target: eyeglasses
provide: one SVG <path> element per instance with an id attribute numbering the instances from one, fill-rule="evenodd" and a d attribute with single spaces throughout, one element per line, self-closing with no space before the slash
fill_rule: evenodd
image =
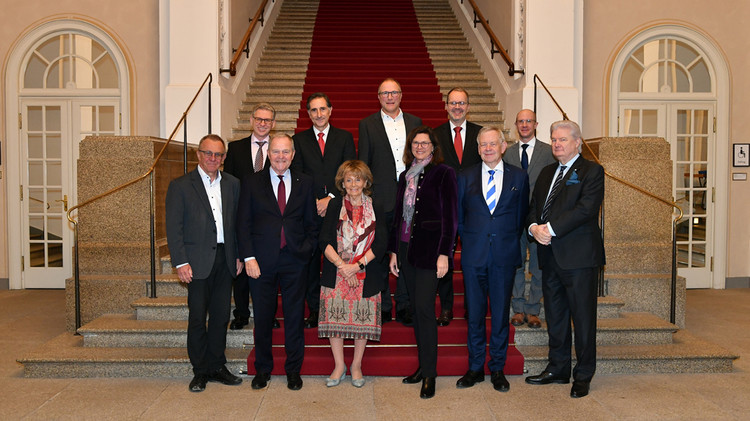
<path id="1" fill-rule="evenodd" d="M 273 118 L 269 119 L 254 117 L 253 116 L 254 121 L 259 124 L 269 124 L 273 122 L 274 120 Z"/>
<path id="2" fill-rule="evenodd" d="M 519 119 L 521 120 L 516 120 L 516 124 L 521 124 L 525 123 L 530 124 L 536 122 L 536 120 L 530 119 Z"/>
<path id="3" fill-rule="evenodd" d="M 432 144 L 431 142 L 427 141 L 421 141 L 419 142 L 413 142 L 412 145 L 416 147 L 425 147 L 425 148 Z"/>
<path id="4" fill-rule="evenodd" d="M 378 92 L 378 95 L 382 97 L 388 97 L 389 95 L 395 97 L 401 95 L 402 91 L 381 91 L 383 92 Z"/>
<path id="5" fill-rule="evenodd" d="M 468 102 L 464 101 L 451 101 L 446 103 L 449 105 L 452 106 L 463 106 L 468 104 Z"/>
<path id="6" fill-rule="evenodd" d="M 205 150 L 198 150 L 198 152 L 200 152 L 206 156 L 208 158 L 217 157 L 215 158 L 219 159 L 223 158 L 226 154 L 227 153 L 222 153 L 209 151 Z"/>

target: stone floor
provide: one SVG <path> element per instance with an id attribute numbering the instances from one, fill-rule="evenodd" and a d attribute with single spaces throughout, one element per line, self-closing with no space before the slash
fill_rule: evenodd
<path id="1" fill-rule="evenodd" d="M 456 377 L 438 377 L 436 397 L 430 400 L 418 399 L 418 386 L 401 384 L 400 378 L 369 378 L 364 388 L 357 389 L 346 383 L 332 389 L 325 388 L 323 377 L 305 377 L 302 391 L 288 391 L 283 377 L 273 377 L 268 389 L 257 391 L 250 389 L 249 378 L 239 387 L 229 387 L 210 382 L 205 392 L 196 395 L 187 390 L 188 378 L 142 379 L 26 379 L 17 358 L 64 331 L 64 292 L 59 290 L 0 290 L 0 419 L 156 419 L 361 420 L 459 419 L 468 420 L 536 419 L 633 420 L 750 420 L 750 289 L 692 290 L 687 293 L 687 329 L 696 336 L 715 342 L 741 357 L 734 363 L 734 372 L 725 374 L 635 375 L 600 375 L 595 377 L 590 395 L 582 399 L 570 399 L 568 385 L 530 386 L 525 384 L 522 376 L 510 376 L 511 390 L 504 394 L 494 391 L 488 381 L 469 389 L 457 390 L 455 386 Z"/>

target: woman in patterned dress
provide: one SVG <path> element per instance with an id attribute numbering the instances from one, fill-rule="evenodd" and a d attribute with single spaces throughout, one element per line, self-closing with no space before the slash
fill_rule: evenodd
<path id="1" fill-rule="evenodd" d="M 381 307 L 380 292 L 384 287 L 386 265 L 385 261 L 388 230 L 384 214 L 374 208 L 370 196 L 372 189 L 372 174 L 366 164 L 357 160 L 348 160 L 339 167 L 335 182 L 342 195 L 332 199 L 329 203 L 319 237 L 319 244 L 326 258 L 323 263 L 321 282 L 321 304 L 318 329 L 319 338 L 329 338 L 335 365 L 334 371 L 326 381 L 328 387 L 336 386 L 344 379 L 347 369 L 344 359 L 344 339 L 353 339 L 355 347 L 353 360 L 350 366 L 353 386 L 362 387 L 365 382 L 362 372 L 362 360 L 368 339 L 379 341 L 381 332 Z"/>

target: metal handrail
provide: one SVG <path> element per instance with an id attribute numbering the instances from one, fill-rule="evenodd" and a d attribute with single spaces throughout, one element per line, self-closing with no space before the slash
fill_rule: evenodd
<path id="1" fill-rule="evenodd" d="M 80 275 L 78 229 L 78 221 L 72 217 L 73 212 L 92 203 L 126 188 L 150 176 L 150 226 L 151 264 L 151 298 L 156 298 L 155 247 L 155 207 L 154 170 L 178 130 L 186 123 L 188 114 L 204 87 L 208 82 L 208 123 L 209 133 L 211 129 L 211 88 L 212 76 L 210 72 L 204 80 L 167 140 L 159 152 L 150 168 L 143 174 L 129 181 L 91 198 L 68 209 L 67 214 L 68 221 L 74 225 L 74 260 L 75 314 L 76 332 L 81 327 L 80 298 Z"/>
<path id="2" fill-rule="evenodd" d="M 673 219 L 672 224 L 672 266 L 670 298 L 670 322 L 674 324 L 676 320 L 676 294 L 677 262 L 677 251 L 676 240 L 677 224 L 685 214 L 676 202 L 664 199 L 640 187 L 610 173 L 605 169 L 604 171 L 605 175 L 618 182 L 677 210 L 678 216 Z M 534 111 L 536 114 L 537 108 L 537 89 L 536 82 L 539 81 L 562 115 L 564 120 L 569 120 L 565 112 L 540 78 L 535 73 L 534 78 Z M 586 139 L 581 138 L 583 144 L 597 163 L 601 166 L 601 162 L 589 145 Z M 601 296 L 603 292 L 603 272 L 600 270 L 600 280 L 599 291 Z M 601 220 L 601 225 L 604 226 L 604 211 L 602 205 Z M 603 138 L 601 137 L 588 139 L 590 141 L 599 140 Z M 604 232 L 602 228 L 602 237 Z"/>
<path id="3" fill-rule="evenodd" d="M 474 0 L 467 0 L 473 9 L 474 17 L 473 21 L 475 29 L 477 23 L 481 23 L 489 37 L 491 42 L 490 51 L 492 60 L 495 53 L 500 53 L 503 59 L 509 67 L 508 72 L 509 76 L 514 76 L 516 74 L 523 74 L 526 72 L 522 69 L 516 69 L 513 61 L 506 50 L 492 30 L 488 23 L 479 9 Z M 463 0 L 460 1 L 463 5 Z"/>
<path id="4" fill-rule="evenodd" d="M 260 5 L 254 16 L 250 21 L 250 24 L 242 40 L 239 44 L 238 48 L 233 48 L 234 55 L 229 65 L 229 68 L 219 69 L 220 74 L 228 72 L 231 76 L 236 76 L 237 64 L 243 51 L 248 59 L 249 57 L 249 43 L 250 37 L 258 22 L 259 22 L 262 27 L 264 24 L 264 20 L 265 8 L 269 0 L 263 0 Z M 244 44 L 244 49 L 241 49 Z"/>

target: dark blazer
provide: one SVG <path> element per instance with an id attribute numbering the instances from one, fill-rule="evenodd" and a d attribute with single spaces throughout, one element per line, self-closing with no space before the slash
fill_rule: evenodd
<path id="1" fill-rule="evenodd" d="M 358 158 L 367 164 L 373 175 L 373 199 L 375 207 L 380 207 L 386 212 L 391 212 L 394 208 L 396 197 L 396 165 L 391 148 L 379 109 L 379 111 L 363 119 L 359 122 Z M 414 129 L 422 125 L 422 119 L 402 111 L 407 135 Z"/>
<path id="2" fill-rule="evenodd" d="M 481 158 L 478 152 L 477 135 L 482 126 L 471 122 L 467 121 L 466 133 L 462 133 L 464 140 L 464 145 L 462 161 L 460 164 L 453 143 L 453 135 L 450 122 L 446 122 L 435 129 L 435 133 L 438 139 L 444 158 L 444 164 L 448 165 L 456 170 L 457 174 L 463 170 L 481 162 Z"/>
<path id="3" fill-rule="evenodd" d="M 503 181 L 499 201 L 491 215 L 482 190 L 482 163 L 465 170 L 458 175 L 458 232 L 462 239 L 462 265 L 483 266 L 488 260 L 488 252 L 492 257 L 493 264 L 514 267 L 522 265 L 522 258 L 518 244 L 520 237 L 524 230 L 528 207 L 529 184 L 527 174 L 520 168 L 504 163 Z"/>
<path id="4" fill-rule="evenodd" d="M 280 233 L 283 225 L 288 250 L 302 265 L 307 264 L 314 249 L 317 245 L 317 225 L 315 221 L 316 210 L 312 193 L 312 179 L 306 175 L 292 172 L 291 190 L 283 216 L 280 212 L 270 179 L 271 168 L 246 177 L 242 182 L 237 221 L 239 255 L 242 260 L 251 256 L 257 259 L 261 272 L 270 271 L 276 264 L 280 249 Z"/>
<path id="5" fill-rule="evenodd" d="M 389 228 L 386 223 L 386 219 L 383 212 L 375 207 L 375 235 L 371 250 L 375 255 L 375 259 L 367 263 L 363 289 L 363 297 L 370 297 L 379 293 L 385 286 L 386 273 L 384 269 L 388 266 L 382 263 L 386 255 L 387 238 Z M 343 201 L 343 197 L 335 197 L 329 203 L 319 236 L 319 247 L 323 253 L 329 244 L 336 250 L 337 246 L 337 232 L 339 224 L 339 217 Z M 324 256 L 320 284 L 324 287 L 335 288 L 337 267 Z"/>
<path id="6" fill-rule="evenodd" d="M 549 213 L 549 222 L 556 235 L 552 239 L 549 246 L 538 245 L 537 250 L 540 268 L 544 268 L 545 263 L 553 259 L 561 268 L 566 270 L 597 267 L 605 264 L 605 253 L 599 225 L 599 211 L 604 197 L 604 171 L 602 166 L 579 156 L 565 176 L 561 189 L 551 205 Z M 546 167 L 541 171 L 532 198 L 526 226 L 536 223 L 541 223 L 541 215 L 558 163 Z"/>
<path id="7" fill-rule="evenodd" d="M 542 169 L 547 166 L 557 162 L 551 150 L 551 146 L 537 139 L 536 140 L 533 153 L 529 162 L 527 171 L 529 178 L 529 184 L 530 192 L 534 191 L 535 184 Z M 509 164 L 521 168 L 520 151 L 521 142 L 519 141 L 508 147 L 503 157 L 504 161 Z"/>
<path id="8" fill-rule="evenodd" d="M 254 173 L 254 159 L 252 153 L 252 135 L 248 137 L 228 143 L 228 148 L 226 157 L 223 168 L 224 172 L 231 174 L 240 180 L 244 180 L 244 177 Z M 264 169 L 269 169 L 269 163 L 267 155 L 264 161 Z"/>
<path id="9" fill-rule="evenodd" d="M 293 136 L 295 151 L 295 155 L 291 167 L 293 171 L 306 174 L 313 178 L 313 186 L 315 198 L 320 199 L 331 193 L 338 197 L 339 192 L 334 183 L 337 170 L 344 161 L 356 159 L 356 153 L 352 134 L 348 131 L 330 126 L 325 147 L 325 155 L 321 155 L 317 137 L 312 127 Z"/>
<path id="10" fill-rule="evenodd" d="M 213 267 L 217 248 L 216 225 L 205 188 L 197 168 L 170 182 L 166 197 L 166 232 L 171 261 L 173 266 L 189 263 L 195 279 L 207 279 Z M 236 276 L 237 243 L 236 238 L 235 225 L 241 182 L 231 175 L 222 171 L 221 176 L 222 213 L 226 260 L 230 275 Z"/>
<path id="11" fill-rule="evenodd" d="M 424 169 L 423 173 L 419 176 L 414 215 L 412 221 L 411 235 L 407 251 L 407 257 L 411 265 L 421 269 L 436 270 L 436 265 L 439 255 L 444 255 L 452 257 L 454 243 L 457 227 L 457 184 L 455 172 L 452 168 L 444 164 L 433 165 L 429 163 Z M 389 242 L 389 251 L 397 254 L 400 238 L 400 230 L 403 219 L 402 213 L 404 194 L 406 186 L 406 170 L 399 177 L 399 181 L 393 220 Z"/>

